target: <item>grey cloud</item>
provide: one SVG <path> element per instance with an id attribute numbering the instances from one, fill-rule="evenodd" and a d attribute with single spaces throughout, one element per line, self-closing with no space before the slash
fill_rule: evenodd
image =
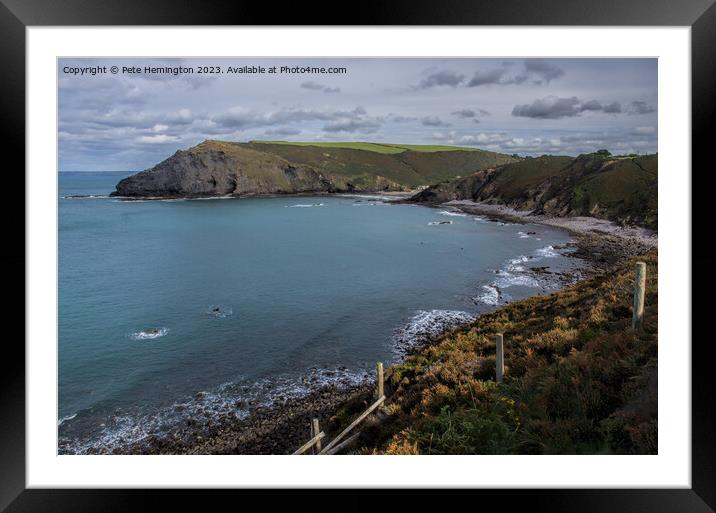
<path id="1" fill-rule="evenodd" d="M 307 81 L 300 84 L 300 87 L 305 89 L 314 90 L 321 90 L 325 87 L 324 86 L 311 81 Z"/>
<path id="2" fill-rule="evenodd" d="M 583 102 L 575 96 L 567 98 L 561 98 L 553 96 L 549 96 L 545 98 L 535 100 L 530 104 L 516 105 L 512 111 L 512 115 L 518 117 L 524 117 L 540 119 L 558 119 L 568 117 L 575 117 L 584 112 L 600 112 L 616 114 L 621 112 L 621 106 L 618 102 L 614 102 L 607 105 L 602 105 L 599 101 L 593 100 Z"/>
<path id="3" fill-rule="evenodd" d="M 451 113 L 451 114 L 460 118 L 474 118 L 476 115 L 475 111 L 474 111 L 470 109 L 463 109 Z"/>
<path id="4" fill-rule="evenodd" d="M 389 121 L 390 121 L 398 123 L 402 123 L 413 122 L 417 120 L 419 118 L 412 116 L 392 115 L 392 114 L 388 117 Z"/>
<path id="5" fill-rule="evenodd" d="M 523 69 L 515 73 L 511 72 L 510 67 L 503 64 L 502 68 L 497 68 L 486 70 L 477 70 L 470 81 L 467 84 L 468 87 L 475 87 L 494 84 L 500 85 L 521 84 L 529 81 L 533 84 L 539 85 L 547 83 L 564 75 L 564 70 L 555 64 L 549 63 L 541 59 L 527 59 L 523 61 Z"/>
<path id="6" fill-rule="evenodd" d="M 421 81 L 418 87 L 424 89 L 439 86 L 446 86 L 455 87 L 461 84 L 466 79 L 465 75 L 448 70 L 442 70 L 437 72 L 436 72 L 429 75 Z"/>
<path id="7" fill-rule="evenodd" d="M 271 135 L 286 136 L 297 135 L 301 133 L 301 130 L 290 128 L 281 128 L 277 129 L 270 129 L 265 132 L 266 135 Z"/>
<path id="8" fill-rule="evenodd" d="M 604 106 L 603 111 L 606 113 L 610 113 L 615 114 L 620 113 L 622 112 L 622 108 L 620 103 L 618 102 L 614 102 Z"/>
<path id="9" fill-rule="evenodd" d="M 629 114 L 645 114 L 654 112 L 655 108 L 643 101 L 632 101 L 629 110 Z"/>
<path id="10" fill-rule="evenodd" d="M 436 127 L 443 126 L 451 126 L 447 123 L 444 123 L 441 119 L 436 116 L 426 116 L 421 119 L 421 121 L 422 125 L 427 126 L 432 126 Z"/>
<path id="11" fill-rule="evenodd" d="M 475 72 L 472 78 L 467 85 L 469 87 L 474 87 L 483 85 L 509 83 L 511 82 L 505 82 L 505 76 L 507 72 L 505 69 L 494 69 L 492 70 L 479 70 Z"/>
<path id="12" fill-rule="evenodd" d="M 527 74 L 533 76 L 533 82 L 536 83 L 549 82 L 564 75 L 564 70 L 558 66 L 547 62 L 541 59 L 526 59 L 524 62 L 525 70 Z"/>
<path id="13" fill-rule="evenodd" d="M 568 98 L 549 97 L 542 99 L 537 99 L 530 104 L 516 105 L 512 111 L 512 116 L 544 119 L 556 119 L 576 116 L 581 112 L 579 108 L 579 99 L 575 97 Z"/>
<path id="14" fill-rule="evenodd" d="M 581 109 L 583 111 L 599 111 L 603 110 L 603 107 L 600 102 L 599 102 L 595 100 L 592 100 L 582 104 Z"/>
<path id="15" fill-rule="evenodd" d="M 484 109 L 479 109 L 476 111 L 472 109 L 460 109 L 462 110 L 455 111 L 451 113 L 453 115 L 463 119 L 468 118 L 475 118 L 479 115 L 484 116 L 489 116 L 491 113 Z M 475 122 L 479 122 L 477 119 Z"/>
<path id="16" fill-rule="evenodd" d="M 321 84 L 311 81 L 307 81 L 300 84 L 300 88 L 316 91 L 321 91 L 325 93 L 337 93 L 342 90 L 338 87 L 332 87 Z"/>
<path id="17" fill-rule="evenodd" d="M 324 131 L 329 132 L 347 132 L 352 133 L 356 132 L 363 133 L 372 133 L 377 131 L 382 125 L 377 121 L 369 119 L 350 119 L 348 120 L 343 120 L 327 123 L 323 128 Z"/>

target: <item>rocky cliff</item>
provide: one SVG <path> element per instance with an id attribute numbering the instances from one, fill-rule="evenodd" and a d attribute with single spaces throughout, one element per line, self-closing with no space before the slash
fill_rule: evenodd
<path id="1" fill-rule="evenodd" d="M 422 191 L 411 198 L 413 202 L 436 204 L 452 200 L 469 200 L 481 202 L 503 204 L 515 209 L 556 216 L 589 216 L 607 219 L 623 224 L 644 226 L 653 229 L 657 229 L 658 155 L 616 157 L 604 152 L 579 155 L 575 158 L 562 156 L 544 156 L 537 158 L 528 158 L 491 169 L 478 172 L 463 178 L 441 182 Z"/>

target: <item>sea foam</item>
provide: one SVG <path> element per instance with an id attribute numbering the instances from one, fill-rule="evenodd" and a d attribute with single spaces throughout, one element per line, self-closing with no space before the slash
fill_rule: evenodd
<path id="1" fill-rule="evenodd" d="M 394 331 L 393 338 L 396 352 L 400 355 L 405 355 L 412 349 L 418 346 L 431 341 L 438 337 L 447 330 L 475 320 L 475 315 L 465 311 L 449 310 L 436 310 L 423 310 L 419 311 L 403 326 Z"/>
<path id="2" fill-rule="evenodd" d="M 147 340 L 159 338 L 164 336 L 168 333 L 169 329 L 165 327 L 155 329 L 149 329 L 135 332 L 130 335 L 130 338 L 134 340 Z"/>

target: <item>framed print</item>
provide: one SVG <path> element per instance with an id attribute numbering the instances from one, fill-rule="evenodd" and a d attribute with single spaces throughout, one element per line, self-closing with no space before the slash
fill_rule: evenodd
<path id="1" fill-rule="evenodd" d="M 9 277 L 23 283 L 25 302 L 8 301 L 8 327 L 25 311 L 24 347 L 11 342 L 3 380 L 2 503 L 8 511 L 134 509 L 177 493 L 183 503 L 201 506 L 209 490 L 189 494 L 181 488 L 219 489 L 232 496 L 257 488 L 292 488 L 305 497 L 334 488 L 461 489 L 496 505 L 509 495 L 548 511 L 711 511 L 715 503 L 708 338 L 693 331 L 692 321 L 706 318 L 711 259 L 706 251 L 697 208 L 707 204 L 706 161 L 712 98 L 714 6 L 696 1 L 672 13 L 668 4 L 633 2 L 607 9 L 585 2 L 577 15 L 573 3 L 456 4 L 439 12 L 425 3 L 360 10 L 349 26 L 311 19 L 290 9 L 273 18 L 257 6 L 150 3 L 135 11 L 68 1 L 58 3 L 4 1 L 2 8 L 4 145 L 19 162 L 5 169 L 13 184 L 24 167 L 24 192 L 5 204 L 8 234 L 17 235 L 5 259 Z M 24 235 L 15 219 L 25 211 Z"/>

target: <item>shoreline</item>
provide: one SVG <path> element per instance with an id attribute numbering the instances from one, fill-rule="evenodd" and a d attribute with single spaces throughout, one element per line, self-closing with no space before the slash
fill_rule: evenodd
<path id="1" fill-rule="evenodd" d="M 658 244 L 657 233 L 646 228 L 631 226 L 621 226 L 611 221 L 592 217 L 558 217 L 542 215 L 533 215 L 531 211 L 517 210 L 504 205 L 478 202 L 467 200 L 453 200 L 437 206 L 445 206 L 454 207 L 467 213 L 492 217 L 505 221 L 517 223 L 533 223 L 556 227 L 564 229 L 575 235 L 595 234 L 616 236 L 624 239 L 636 241 L 650 248 L 655 248 Z"/>
<path id="2" fill-rule="evenodd" d="M 187 418 L 186 426 L 164 437 L 153 436 L 124 447 L 96 451 L 103 454 L 290 454 L 310 437 L 310 420 L 318 417 L 322 429 L 330 438 L 342 427 L 338 413 L 350 404 L 358 405 L 358 410 L 368 405 L 375 385 L 373 378 L 363 383 L 350 385 L 335 383 L 321 386 L 302 396 L 268 406 L 252 408 L 247 417 L 239 419 L 229 413 L 202 425 L 203 419 Z M 535 223 L 567 230 L 575 239 L 569 244 L 577 249 L 565 255 L 584 260 L 586 266 L 572 274 L 573 279 L 561 283 L 556 290 L 562 290 L 566 287 L 600 273 L 606 272 L 626 259 L 646 251 L 656 245 L 656 237 L 651 245 L 626 231 L 622 233 L 617 225 L 613 232 L 597 229 L 605 223 L 599 220 L 586 223 L 578 218 L 571 218 L 571 222 L 556 222 L 543 216 L 529 216 L 529 212 L 521 212 L 497 205 L 487 205 L 470 202 L 450 202 L 432 206 L 456 208 L 466 213 L 512 223 Z M 417 344 L 401 358 L 432 344 L 458 326 L 445 330 L 435 337 Z"/>

